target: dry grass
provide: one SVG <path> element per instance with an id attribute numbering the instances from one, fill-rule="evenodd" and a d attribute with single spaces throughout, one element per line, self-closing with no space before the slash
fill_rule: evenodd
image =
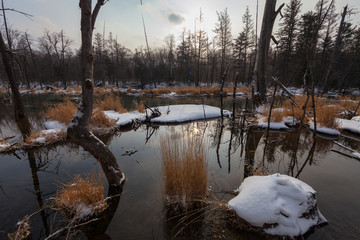
<path id="1" fill-rule="evenodd" d="M 317 108 L 316 112 L 317 124 L 318 122 L 321 126 L 331 128 L 336 128 L 337 125 L 335 119 L 336 118 L 338 113 L 339 113 L 339 109 L 335 106 L 332 107 L 326 106 L 318 108 Z"/>
<path id="2" fill-rule="evenodd" d="M 281 122 L 284 117 L 289 116 L 289 110 L 285 108 L 281 109 L 273 109 L 271 113 L 271 116 L 270 121 L 275 122 Z M 269 109 L 265 109 L 264 113 L 263 114 L 264 117 L 268 118 L 269 114 Z"/>
<path id="3" fill-rule="evenodd" d="M 77 109 L 76 105 L 72 102 L 71 101 L 70 99 L 66 98 L 64 102 L 60 104 L 58 104 L 54 106 L 48 107 L 47 112 L 46 114 L 48 118 L 52 119 L 65 124 L 66 125 L 68 125 L 71 121 Z"/>
<path id="4" fill-rule="evenodd" d="M 61 188 L 57 193 L 55 199 L 55 205 L 65 217 L 68 217 L 82 219 L 87 218 L 95 214 L 98 214 L 104 211 L 108 206 L 104 197 L 104 188 L 101 181 L 101 175 L 97 176 L 94 174 L 89 177 L 84 178 L 79 175 L 75 175 L 71 182 L 64 184 L 62 184 Z"/>
<path id="5" fill-rule="evenodd" d="M 97 108 L 93 111 L 90 121 L 90 124 L 94 126 L 101 127 L 111 127 L 115 125 L 116 123 L 116 121 L 108 118 L 106 116 L 102 111 Z"/>
<path id="6" fill-rule="evenodd" d="M 95 108 L 97 108 L 101 110 L 101 111 L 112 110 L 117 111 L 115 112 L 123 113 L 127 112 L 127 109 L 124 108 L 119 97 L 114 95 L 115 94 L 111 94 L 106 96 L 105 97 L 103 100 L 99 100 L 95 102 Z"/>
<path id="7" fill-rule="evenodd" d="M 29 145 L 44 144 L 46 145 L 54 143 L 60 141 L 64 140 L 66 137 L 66 132 L 62 130 L 58 132 L 54 133 L 45 133 L 42 131 L 31 130 L 31 131 L 30 135 L 26 137 L 25 142 L 25 144 Z M 44 140 L 42 141 L 37 141 L 38 138 L 42 138 Z"/>
<path id="8" fill-rule="evenodd" d="M 128 93 L 132 93 L 133 92 L 131 87 L 128 87 L 126 91 Z"/>
<path id="9" fill-rule="evenodd" d="M 139 112 L 141 113 L 145 113 L 145 106 L 143 102 L 138 102 L 134 100 L 135 109 Z"/>
<path id="10" fill-rule="evenodd" d="M 30 235 L 30 223 L 29 225 L 30 216 L 25 216 L 22 220 L 17 223 L 17 230 L 13 233 L 8 233 L 8 238 L 11 240 L 23 240 L 28 239 L 28 238 Z"/>
<path id="11" fill-rule="evenodd" d="M 74 92 L 72 91 L 77 92 L 81 92 L 82 90 L 82 88 L 80 87 L 68 87 L 66 90 L 67 93 Z"/>
<path id="12" fill-rule="evenodd" d="M 169 137 L 161 137 L 160 142 L 160 147 L 162 159 L 164 176 L 164 190 L 168 203 L 173 203 L 178 205 L 181 207 L 186 208 L 191 205 L 192 202 L 201 201 L 207 196 L 207 164 L 206 155 L 203 144 L 199 140 L 194 137 L 183 141 L 173 140 Z"/>

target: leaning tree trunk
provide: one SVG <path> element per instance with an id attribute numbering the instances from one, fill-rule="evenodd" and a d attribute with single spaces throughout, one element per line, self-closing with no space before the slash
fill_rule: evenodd
<path id="1" fill-rule="evenodd" d="M 275 10 L 276 4 L 276 0 L 266 0 L 264 11 L 263 19 L 260 36 L 258 48 L 256 55 L 255 67 L 254 71 L 253 80 L 253 100 L 255 106 L 259 106 L 267 101 L 266 94 L 266 73 L 267 59 L 272 33 L 274 22 L 278 13 L 279 13 L 284 5 L 283 3 L 276 12 Z"/>
<path id="2" fill-rule="evenodd" d="M 18 88 L 18 84 L 15 77 L 13 70 L 12 63 L 12 54 L 7 48 L 0 30 L 0 49 L 5 69 L 8 79 L 9 84 L 13 95 L 14 110 L 15 114 L 15 118 L 24 137 L 25 137 L 30 134 L 30 123 L 24 110 L 24 106 L 21 99 L 20 93 Z"/>
<path id="3" fill-rule="evenodd" d="M 87 151 L 91 153 L 100 163 L 110 185 L 121 185 L 124 179 L 125 178 L 118 165 L 115 157 L 105 144 L 88 130 L 89 122 L 92 114 L 93 104 L 93 94 L 94 90 L 93 77 L 93 65 L 94 59 L 92 41 L 93 30 L 97 15 L 101 7 L 105 2 L 105 0 L 98 0 L 92 13 L 91 0 L 80 0 L 81 16 L 81 30 L 82 44 L 81 48 L 82 94 L 82 98 L 77 111 L 68 127 L 67 132 L 69 139 L 82 146 Z"/>

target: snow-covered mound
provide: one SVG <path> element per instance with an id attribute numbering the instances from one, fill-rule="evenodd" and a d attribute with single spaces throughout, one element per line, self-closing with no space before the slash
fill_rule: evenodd
<path id="1" fill-rule="evenodd" d="M 340 132 L 336 129 L 326 127 L 320 126 L 322 125 L 317 124 L 316 129 L 316 131 L 320 133 L 329 135 L 334 136 L 339 136 L 340 134 Z M 309 124 L 310 129 L 314 131 L 315 130 L 314 126 L 314 122 L 312 121 L 310 121 Z"/>
<path id="2" fill-rule="evenodd" d="M 234 198 L 230 200 L 228 204 L 229 208 L 235 210 L 238 216 L 250 223 L 251 225 L 262 228 L 267 234 L 292 237 L 305 234 L 311 227 L 327 222 L 320 212 L 317 207 L 317 194 L 315 190 L 305 183 L 295 178 L 285 175 L 276 174 L 267 176 L 253 176 L 245 179 L 239 188 L 239 194 Z"/>
<path id="3" fill-rule="evenodd" d="M 184 105 L 177 105 L 161 106 L 157 108 L 161 112 L 161 116 L 151 119 L 150 122 L 155 123 L 164 123 L 162 124 L 171 123 L 177 123 L 193 121 L 205 119 L 209 119 L 221 117 L 221 112 L 220 108 L 206 105 L 201 105 L 188 104 Z M 223 110 L 224 116 L 230 116 L 232 113 L 226 110 Z M 151 115 L 151 111 L 147 110 L 148 115 Z"/>
<path id="4" fill-rule="evenodd" d="M 104 111 L 104 114 L 110 119 L 115 120 L 117 125 L 120 126 L 124 126 L 130 124 L 137 119 L 142 117 L 145 114 L 142 114 L 137 111 L 125 113 L 118 113 L 112 110 L 107 110 L 109 111 Z"/>
<path id="5" fill-rule="evenodd" d="M 338 126 L 339 129 L 344 130 L 351 132 L 355 134 L 360 134 L 360 117 L 358 116 L 356 117 L 354 117 L 350 120 L 336 118 L 338 119 L 336 119 Z"/>
<path id="6" fill-rule="evenodd" d="M 286 126 L 284 121 L 279 122 L 275 122 L 271 121 L 270 123 L 270 127 L 269 128 L 275 130 L 288 130 L 289 128 L 290 127 Z M 268 128 L 268 119 L 269 118 L 263 117 L 258 120 L 258 124 L 255 125 L 262 128 Z"/>

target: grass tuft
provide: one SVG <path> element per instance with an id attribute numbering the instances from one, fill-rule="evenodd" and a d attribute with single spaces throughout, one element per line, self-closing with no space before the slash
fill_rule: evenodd
<path id="1" fill-rule="evenodd" d="M 321 126 L 331 128 L 336 128 L 337 126 L 335 119 L 337 117 L 338 111 L 339 113 L 338 107 L 334 106 L 325 106 L 317 109 L 316 112 L 317 121 Z"/>
<path id="2" fill-rule="evenodd" d="M 46 114 L 48 118 L 52 119 L 65 124 L 65 125 L 69 125 L 77 109 L 76 105 L 70 100 L 71 99 L 66 98 L 63 103 L 55 105 L 55 106 L 48 107 L 47 112 Z"/>
<path id="3" fill-rule="evenodd" d="M 71 216 L 71 218 L 84 219 L 100 213 L 104 211 L 108 206 L 104 197 L 104 188 L 102 184 L 101 176 L 92 175 L 92 176 L 83 178 L 79 175 L 75 175 L 71 182 L 62 185 L 60 190 L 57 193 L 55 199 L 55 203 L 57 207 L 63 215 L 63 216 L 67 217 Z"/>
<path id="4" fill-rule="evenodd" d="M 164 190 L 168 204 L 177 204 L 178 206 L 186 209 L 193 203 L 197 201 L 201 201 L 207 196 L 207 164 L 206 155 L 203 144 L 194 137 L 182 141 L 174 140 L 169 137 L 161 137 L 160 142 L 160 147 L 162 159 L 164 176 Z"/>
<path id="5" fill-rule="evenodd" d="M 90 124 L 93 126 L 101 127 L 105 128 L 114 126 L 116 123 L 116 121 L 108 118 L 106 116 L 102 111 L 97 108 L 93 111 L 90 121 Z"/>
<path id="6" fill-rule="evenodd" d="M 143 102 L 138 102 L 134 100 L 135 109 L 139 112 L 141 113 L 145 113 L 145 106 Z"/>
<path id="7" fill-rule="evenodd" d="M 102 101 L 100 100 L 96 101 L 95 104 L 95 108 L 99 108 L 101 111 L 112 110 L 113 110 L 119 113 L 123 113 L 127 112 L 127 109 L 124 108 L 119 97 L 114 95 L 115 94 L 111 94 L 106 96 L 105 97 Z"/>

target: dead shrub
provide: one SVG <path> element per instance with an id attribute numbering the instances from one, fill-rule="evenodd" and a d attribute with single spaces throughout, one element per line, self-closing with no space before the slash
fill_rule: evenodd
<path id="1" fill-rule="evenodd" d="M 128 93 L 132 93 L 133 91 L 131 87 L 128 87 L 126 91 Z"/>
<path id="2" fill-rule="evenodd" d="M 66 125 L 68 125 L 71 121 L 77 109 L 76 105 L 70 100 L 71 99 L 66 98 L 63 103 L 52 106 L 47 108 L 47 112 L 46 114 L 48 118 L 52 119 L 65 124 Z"/>
<path id="3" fill-rule="evenodd" d="M 119 97 L 114 95 L 115 94 L 111 94 L 106 96 L 105 97 L 103 100 L 99 100 L 95 102 L 95 108 L 97 108 L 101 110 L 101 111 L 112 110 L 113 110 L 119 113 L 123 113 L 127 112 L 127 109 L 124 108 Z"/>
<path id="4" fill-rule="evenodd" d="M 30 216 L 25 216 L 24 218 L 17 223 L 17 230 L 13 233 L 8 233 L 8 236 L 10 240 L 23 240 L 28 239 L 28 238 L 30 235 L 30 223 L 29 225 Z"/>
<path id="5" fill-rule="evenodd" d="M 198 140 L 194 136 L 182 141 L 174 140 L 168 136 L 160 138 L 160 146 L 164 177 L 164 192 L 168 203 L 173 204 L 178 204 L 181 208 L 186 208 L 191 205 L 191 203 L 202 200 L 207 196 L 207 164 L 206 155 L 203 144 Z"/>
<path id="6" fill-rule="evenodd" d="M 104 188 L 101 179 L 101 175 L 97 175 L 93 174 L 93 175 L 85 177 L 84 178 L 79 175 L 75 175 L 75 177 L 68 183 L 62 185 L 59 191 L 58 190 L 54 200 L 57 207 L 64 217 L 68 218 L 85 219 L 92 216 L 100 213 L 104 211 L 108 206 L 104 197 Z"/>
<path id="7" fill-rule="evenodd" d="M 289 115 L 289 110 L 285 108 L 279 108 L 275 109 L 272 109 L 270 121 L 275 122 L 280 122 L 284 119 L 283 118 Z M 269 117 L 269 109 L 265 109 L 263 116 L 267 118 Z"/>

